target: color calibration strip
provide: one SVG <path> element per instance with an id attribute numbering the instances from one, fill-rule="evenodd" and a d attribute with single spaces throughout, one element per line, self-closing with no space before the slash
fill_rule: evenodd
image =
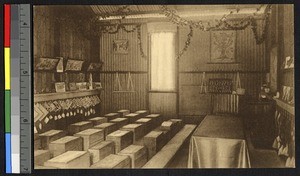
<path id="1" fill-rule="evenodd" d="M 10 45 L 11 17 L 11 7 L 9 4 L 5 4 L 4 7 L 4 64 L 5 84 L 5 140 L 6 160 L 6 173 L 12 173 L 11 150 L 11 89 L 10 76 L 11 78 L 10 71 Z"/>
<path id="2" fill-rule="evenodd" d="M 4 4 L 4 65 L 5 83 L 5 139 L 6 161 L 6 173 L 30 173 L 32 168 L 31 163 L 31 118 L 31 37 L 31 6 L 28 4 Z"/>
<path id="3" fill-rule="evenodd" d="M 12 173 L 20 173 L 20 51 L 20 42 L 19 35 L 20 31 L 19 18 L 20 14 L 19 13 L 19 5 L 15 4 L 11 4 L 11 16 L 10 47 L 11 77 L 11 145 L 11 151 Z"/>

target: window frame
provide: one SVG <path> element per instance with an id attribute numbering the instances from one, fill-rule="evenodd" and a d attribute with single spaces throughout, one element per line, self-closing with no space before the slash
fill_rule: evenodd
<path id="1" fill-rule="evenodd" d="M 178 69 L 179 71 L 179 62 L 176 58 L 178 54 L 178 29 L 177 27 L 177 31 L 171 33 L 174 33 L 174 39 L 175 49 L 174 47 L 175 55 L 174 75 L 175 73 L 174 78 L 175 83 L 174 90 L 152 90 L 151 87 L 152 82 L 151 81 L 151 77 L 152 73 L 151 68 L 152 67 L 151 60 L 151 34 L 156 33 L 164 32 L 165 31 L 153 32 L 148 33 L 148 47 L 149 45 L 148 54 L 149 57 L 148 62 L 148 81 L 149 79 L 148 92 L 151 93 L 174 93 L 178 94 L 179 76 Z M 165 32 L 167 32 L 166 30 Z"/>

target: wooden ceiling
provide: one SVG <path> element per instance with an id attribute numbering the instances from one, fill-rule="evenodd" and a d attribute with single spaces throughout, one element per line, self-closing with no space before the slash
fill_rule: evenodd
<path id="1" fill-rule="evenodd" d="M 227 14 L 231 11 L 240 12 L 232 15 L 239 16 L 248 14 L 253 14 L 258 8 L 262 9 L 258 12 L 262 14 L 266 5 L 260 4 L 245 4 L 247 5 L 241 4 L 242 5 L 236 4 L 232 4 L 228 5 L 166 5 L 170 9 L 176 10 L 177 13 L 183 17 L 196 17 L 203 16 L 210 17 L 221 16 Z M 126 15 L 130 18 L 131 14 L 135 18 L 144 18 L 150 15 L 150 14 L 154 14 L 159 15 L 157 14 L 162 14 L 161 7 L 160 5 L 130 5 L 126 7 Z M 117 10 L 125 6 L 123 5 L 90 5 L 92 11 L 98 16 L 111 16 L 112 18 L 106 18 L 106 20 L 111 19 L 116 15 Z"/>

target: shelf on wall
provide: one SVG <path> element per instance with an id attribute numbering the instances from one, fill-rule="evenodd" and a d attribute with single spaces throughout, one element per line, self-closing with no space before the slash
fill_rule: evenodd
<path id="1" fill-rule="evenodd" d="M 289 112 L 290 114 L 295 115 L 295 107 L 294 106 L 287 103 L 279 99 L 275 98 L 273 99 L 275 100 L 277 105 L 282 108 Z"/>
<path id="2" fill-rule="evenodd" d="M 34 103 L 46 101 L 58 100 L 65 99 L 81 97 L 89 96 L 94 95 L 100 94 L 100 92 L 104 89 L 94 89 L 92 90 L 83 90 L 79 91 L 79 90 L 74 91 L 70 91 L 57 93 L 53 93 L 39 94 L 35 94 L 34 97 Z"/>

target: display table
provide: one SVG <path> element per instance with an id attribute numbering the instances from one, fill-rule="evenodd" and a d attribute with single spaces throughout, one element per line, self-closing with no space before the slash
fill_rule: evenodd
<path id="1" fill-rule="evenodd" d="M 250 160 L 246 143 L 245 137 L 243 131 L 242 119 L 237 117 L 208 115 L 205 118 L 197 128 L 191 138 L 189 149 L 188 168 L 251 168 Z"/>

